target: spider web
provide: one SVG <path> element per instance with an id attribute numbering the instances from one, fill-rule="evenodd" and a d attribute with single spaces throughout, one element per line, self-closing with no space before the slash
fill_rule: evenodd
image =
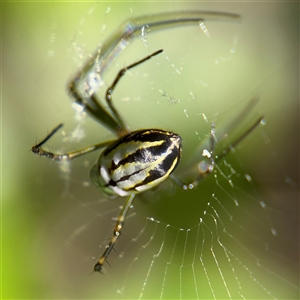
<path id="1" fill-rule="evenodd" d="M 37 257 L 52 257 L 41 269 L 41 276 L 49 283 L 44 295 L 49 298 L 157 298 L 248 299 L 252 298 L 273 299 L 297 299 L 299 291 L 298 232 L 298 146 L 295 141 L 298 137 L 297 102 L 296 64 L 293 26 L 294 19 L 287 17 L 293 8 L 281 3 L 261 4 L 262 16 L 256 16 L 257 4 L 237 5 L 223 7 L 228 12 L 237 12 L 244 16 L 242 23 L 220 22 L 206 22 L 194 27 L 185 27 L 153 33 L 146 25 L 141 33 L 115 61 L 105 75 L 97 95 L 103 99 L 105 90 L 120 69 L 159 49 L 164 49 L 163 53 L 128 72 L 117 87 L 113 96 L 119 111 L 132 129 L 147 128 L 165 128 L 180 134 L 184 141 L 183 158 L 175 175 L 189 174 L 201 156 L 201 145 L 208 145 L 211 122 L 216 125 L 217 139 L 215 153 L 220 154 L 239 138 L 259 116 L 264 116 L 264 121 L 216 165 L 215 172 L 203 180 L 193 191 L 183 191 L 169 182 L 154 190 L 137 197 L 126 219 L 122 234 L 104 269 L 103 274 L 90 274 L 95 260 L 103 251 L 112 233 L 113 225 L 124 199 L 109 200 L 103 197 L 89 181 L 87 174 L 97 158 L 97 153 L 73 161 L 69 164 L 50 164 L 45 160 L 38 160 L 38 165 L 42 164 L 44 184 L 40 183 L 40 190 L 53 189 L 45 198 L 53 202 L 37 232 L 33 251 Z M 156 9 L 150 3 L 126 3 L 90 5 L 54 4 L 48 21 L 49 39 L 47 54 L 55 66 L 48 66 L 50 73 L 55 71 L 56 77 L 49 107 L 53 114 L 44 127 L 44 116 L 36 115 L 40 126 L 35 134 L 42 138 L 47 128 L 63 120 L 66 129 L 49 143 L 50 149 L 69 150 L 112 138 L 112 134 L 91 120 L 77 106 L 73 112 L 66 96 L 62 97 L 59 91 L 65 92 L 62 81 L 71 76 L 116 28 L 125 19 L 161 11 L 176 11 L 185 9 L 224 10 L 214 4 L 190 4 L 187 8 L 182 4 L 156 3 Z M 259 94 L 260 100 L 240 122 L 234 123 L 240 113 Z M 61 32 L 65 9 L 71 15 L 68 26 Z M 68 58 L 70 64 L 63 72 L 60 66 L 60 56 Z M 221 139 L 221 131 L 234 124 L 228 138 Z M 280 24 L 275 11 L 276 6 L 282 18 Z M 66 46 L 57 46 L 64 36 Z M 40 99 L 40 88 L 33 99 Z"/>

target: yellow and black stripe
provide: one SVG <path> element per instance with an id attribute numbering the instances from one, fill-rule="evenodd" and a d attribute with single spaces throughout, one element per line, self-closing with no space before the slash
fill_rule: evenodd
<path id="1" fill-rule="evenodd" d="M 125 196 L 135 192 L 135 194 L 149 189 L 157 185 L 166 179 L 176 167 L 179 162 L 181 155 L 182 141 L 179 135 L 172 132 L 158 129 L 147 129 L 133 132 L 119 139 L 107 147 L 100 156 L 98 162 L 98 168 L 99 174 L 102 178 L 104 187 L 110 189 L 118 195 Z"/>

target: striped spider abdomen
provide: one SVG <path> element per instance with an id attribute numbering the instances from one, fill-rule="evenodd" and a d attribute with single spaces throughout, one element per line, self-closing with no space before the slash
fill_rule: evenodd
<path id="1" fill-rule="evenodd" d="M 132 132 L 120 138 L 105 149 L 99 157 L 97 163 L 92 169 L 90 175 L 92 180 L 101 191 L 108 195 L 113 195 L 126 196 L 133 193 L 136 194 L 152 188 L 162 182 L 172 173 L 179 162 L 181 155 L 182 141 L 180 136 L 172 132 L 159 129 L 145 129 Z"/>

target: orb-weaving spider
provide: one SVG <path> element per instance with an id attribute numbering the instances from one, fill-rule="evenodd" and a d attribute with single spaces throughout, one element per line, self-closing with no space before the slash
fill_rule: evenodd
<path id="1" fill-rule="evenodd" d="M 48 151 L 41 147 L 64 125 L 59 125 L 39 143 L 31 148 L 33 153 L 59 161 L 70 160 L 99 149 L 104 148 L 97 161 L 90 171 L 90 177 L 93 182 L 107 197 L 127 197 L 114 225 L 113 235 L 107 247 L 94 266 L 94 271 L 101 272 L 104 263 L 119 237 L 124 224 L 124 220 L 136 194 L 146 191 L 158 185 L 170 176 L 175 183 L 186 190 L 195 187 L 204 176 L 212 172 L 215 164 L 214 153 L 214 145 L 216 140 L 214 123 L 211 126 L 209 144 L 202 153 L 203 159 L 198 165 L 198 174 L 194 180 L 188 184 L 183 183 L 172 174 L 181 159 L 182 141 L 180 136 L 173 132 L 160 129 L 146 129 L 131 131 L 115 107 L 113 102 L 112 95 L 118 83 L 126 71 L 161 53 L 164 50 L 159 50 L 140 60 L 120 70 L 110 87 L 107 89 L 105 98 L 111 113 L 109 114 L 95 97 L 95 92 L 99 86 L 100 76 L 120 51 L 120 43 L 124 46 L 132 38 L 136 32 L 146 25 L 150 28 L 164 28 L 172 25 L 196 23 L 204 21 L 206 17 L 219 19 L 223 18 L 232 19 L 238 18 L 238 15 L 217 13 L 188 12 L 180 14 L 182 18 L 177 18 L 175 13 L 153 16 L 154 22 L 140 25 L 142 18 L 134 19 L 138 25 L 134 26 L 130 23 L 126 23 L 121 33 L 112 39 L 106 44 L 96 54 L 78 74 L 69 86 L 71 95 L 77 103 L 82 105 L 88 113 L 118 136 L 117 139 L 103 142 L 76 151 L 59 154 Z M 261 117 L 237 140 L 235 145 L 259 124 Z M 79 88 L 82 83 L 85 88 Z"/>

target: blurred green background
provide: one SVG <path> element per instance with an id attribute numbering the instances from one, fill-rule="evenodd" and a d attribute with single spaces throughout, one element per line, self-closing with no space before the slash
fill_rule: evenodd
<path id="1" fill-rule="evenodd" d="M 254 195 L 254 208 L 248 207 L 253 222 L 259 200 L 263 198 L 270 208 L 265 215 L 257 216 L 257 224 L 242 223 L 251 235 L 268 240 L 272 249 L 261 256 L 266 258 L 266 273 L 263 267 L 253 266 L 256 277 L 272 295 L 259 288 L 255 292 L 250 282 L 242 290 L 248 298 L 263 298 L 267 297 L 292 298 L 297 296 L 298 254 L 299 111 L 298 76 L 299 3 L 222 2 L 216 3 L 149 3 L 145 2 L 105 3 L 80 3 L 2 2 L 2 232 L 2 299 L 115 298 L 117 289 L 126 280 L 126 294 L 119 293 L 119 297 L 138 297 L 153 255 L 156 250 L 151 245 L 146 247 L 149 252 L 144 254 L 142 245 L 152 236 L 159 243 L 167 223 L 175 226 L 174 235 L 179 232 L 178 228 L 187 228 L 193 224 L 191 209 L 200 217 L 208 202 L 204 200 L 196 213 L 194 204 L 200 199 L 211 196 L 212 190 L 204 186 L 190 195 L 191 203 L 181 191 L 173 198 L 167 197 L 151 204 L 148 199 L 135 203 L 136 215 L 131 216 L 117 254 L 122 257 L 122 245 L 126 248 L 124 259 L 114 263 L 112 258 L 112 267 L 104 277 L 89 275 L 93 265 L 92 258 L 100 253 L 99 245 L 105 237 L 109 237 L 112 224 L 111 218 L 116 215 L 122 200 L 111 203 L 105 200 L 89 183 L 87 173 L 97 154 L 71 163 L 71 173 L 60 171 L 57 164 L 35 156 L 30 152 L 31 147 L 56 125 L 64 121 L 65 136 L 59 135 L 49 143 L 51 149 L 72 149 L 82 147 L 110 137 L 109 133 L 88 119 L 83 125 L 84 136 L 76 141 L 69 136 L 77 124 L 66 89 L 67 82 L 99 44 L 129 18 L 165 11 L 177 11 L 190 9 L 223 11 L 241 14 L 243 18 L 241 24 L 205 23 L 213 35 L 203 46 L 204 37 L 192 39 L 196 29 L 169 31 L 153 37 L 179 69 L 188 70 L 188 77 L 182 76 L 176 81 L 171 63 L 167 64 L 164 54 L 155 61 L 166 65 L 161 78 L 153 76 L 156 64 L 148 63 L 132 74 L 135 87 L 130 74 L 115 96 L 122 99 L 118 106 L 132 128 L 161 127 L 179 132 L 184 138 L 187 157 L 196 145 L 197 113 L 205 112 L 211 121 L 218 112 L 217 120 L 226 120 L 243 108 L 252 95 L 260 94 L 261 100 L 252 115 L 266 117 L 267 125 L 252 135 L 233 160 L 254 178 L 257 187 L 246 190 L 246 196 Z M 136 45 L 120 57 L 107 75 L 106 83 L 110 82 L 120 68 L 148 54 Z M 227 53 L 234 41 L 234 36 L 238 36 L 235 55 L 223 57 L 232 61 L 217 67 L 209 59 L 215 55 Z M 172 105 L 157 93 L 158 83 L 165 78 L 170 79 L 174 86 L 166 81 L 164 92 L 180 100 L 180 105 Z M 189 299 L 195 296 L 194 276 L 183 282 Z M 134 258 L 133 251 L 140 251 L 139 264 L 135 264 L 130 272 L 119 271 L 129 267 Z M 125 239 L 141 232 L 142 228 L 146 229 L 138 243 L 131 241 L 127 246 Z M 148 284 L 147 288 L 154 291 L 149 297 L 159 294 L 153 290 L 162 290 L 162 282 Z M 243 241 L 255 254 L 259 250 L 246 241 L 232 228 L 236 239 Z M 278 232 L 277 238 L 269 238 L 270 231 L 269 218 Z M 157 275 L 165 272 L 166 266 L 155 261 Z M 236 216 L 238 225 L 247 214 L 242 208 Z M 210 289 L 202 290 L 198 287 L 199 297 L 210 297 Z M 178 293 L 172 294 L 166 281 L 165 297 L 179 297 Z M 144 216 L 153 216 L 162 222 L 161 226 L 149 221 Z M 204 135 L 210 127 L 202 120 L 200 126 L 204 125 L 200 134 Z M 244 250 L 243 263 L 248 265 L 248 252 Z M 190 92 L 195 92 L 197 86 L 202 86 L 194 99 Z M 186 118 L 183 111 L 186 107 L 192 117 Z M 207 89 L 201 79 L 205 80 L 212 85 Z M 170 244 L 174 243 L 175 237 L 171 233 Z M 174 278 L 174 286 L 178 283 L 177 274 Z M 296 183 L 289 185 L 289 178 Z M 229 296 L 220 292 L 222 298 Z M 173 279 L 169 273 L 166 279 Z"/>

